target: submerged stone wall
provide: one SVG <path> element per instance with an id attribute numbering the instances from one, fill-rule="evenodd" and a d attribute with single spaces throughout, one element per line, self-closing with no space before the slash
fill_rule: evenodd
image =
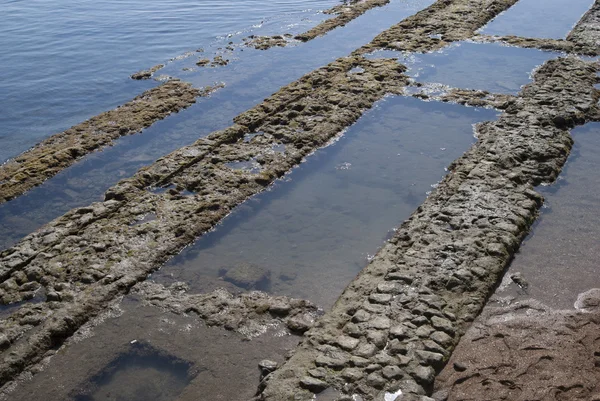
<path id="1" fill-rule="evenodd" d="M 154 123 L 195 103 L 198 96 L 207 96 L 218 87 L 208 87 L 201 90 L 193 88 L 191 84 L 177 80 L 171 80 L 145 92 L 115 109 L 102 113 L 61 133 L 52 136 L 25 152 L 0 166 L 0 203 L 13 199 L 50 178 L 79 160 L 86 155 L 111 144 L 120 137 L 138 133 Z"/>
<path id="2" fill-rule="evenodd" d="M 401 391 L 408 400 L 411 395 L 421 399 L 431 391 L 435 375 L 444 365 L 455 345 L 467 326 L 477 315 L 535 219 L 543 198 L 532 187 L 556 178 L 569 153 L 572 143 L 568 129 L 585 121 L 596 113 L 600 93 L 592 87 L 597 81 L 598 64 L 585 62 L 574 56 L 549 61 L 535 73 L 534 82 L 524 88 L 517 99 L 497 121 L 478 125 L 478 143 L 451 165 L 449 174 L 344 292 L 332 309 L 310 330 L 292 358 L 279 370 L 273 373 L 260 400 L 309 400 L 317 393 L 331 387 L 339 391 L 341 400 L 359 396 L 364 400 L 383 399 L 385 393 L 393 394 Z"/>

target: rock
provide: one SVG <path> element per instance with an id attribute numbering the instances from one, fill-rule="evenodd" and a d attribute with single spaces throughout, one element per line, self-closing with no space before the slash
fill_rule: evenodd
<path id="1" fill-rule="evenodd" d="M 396 294 L 401 291 L 400 290 L 399 285 L 392 281 L 387 281 L 380 283 L 377 287 L 377 291 L 380 293 L 392 294 Z"/>
<path id="2" fill-rule="evenodd" d="M 345 368 L 341 374 L 342 377 L 349 382 L 354 382 L 359 380 L 363 378 L 364 374 L 362 370 L 361 369 L 353 368 Z"/>
<path id="3" fill-rule="evenodd" d="M 270 271 L 254 265 L 244 263 L 226 270 L 223 279 L 239 287 L 246 289 L 267 290 L 270 285 Z"/>
<path id="4" fill-rule="evenodd" d="M 403 354 L 403 355 L 407 353 L 407 348 L 406 343 L 402 342 L 397 339 L 393 339 L 388 343 L 387 350 L 391 355 Z"/>
<path id="5" fill-rule="evenodd" d="M 291 309 L 291 305 L 285 300 L 280 300 L 278 299 L 273 302 L 269 307 L 269 311 L 274 314 L 283 316 L 288 314 L 289 313 Z"/>
<path id="6" fill-rule="evenodd" d="M 516 284 L 522 289 L 527 289 L 529 285 L 528 283 L 520 272 L 518 272 L 510 275 L 511 280 Z"/>
<path id="7" fill-rule="evenodd" d="M 404 326 L 400 325 L 396 325 L 391 328 L 389 332 L 390 336 L 394 338 L 400 338 L 398 339 L 406 338 L 408 335 Z"/>
<path id="8" fill-rule="evenodd" d="M 369 365 L 370 361 L 368 359 L 357 356 L 353 356 L 351 359 L 351 364 L 357 367 L 364 367 L 368 365 Z"/>
<path id="9" fill-rule="evenodd" d="M 331 357 L 323 355 L 319 355 L 315 360 L 315 364 L 318 366 L 324 366 L 335 370 L 339 370 L 343 368 L 348 364 L 348 360 L 342 357 Z"/>
<path id="10" fill-rule="evenodd" d="M 323 379 L 327 377 L 328 373 L 328 370 L 325 368 L 321 367 L 317 367 L 317 368 L 309 370 L 308 372 L 311 376 L 319 379 Z"/>
<path id="11" fill-rule="evenodd" d="M 353 315 L 352 320 L 355 323 L 359 323 L 367 321 L 370 319 L 370 313 L 362 309 L 360 309 Z"/>
<path id="12" fill-rule="evenodd" d="M 386 345 L 387 341 L 387 334 L 385 331 L 381 330 L 371 330 L 367 332 L 367 340 L 379 348 L 383 348 Z"/>
<path id="13" fill-rule="evenodd" d="M 398 362 L 396 357 L 390 356 L 387 352 L 383 351 L 381 351 L 372 357 L 371 359 L 373 362 L 383 366 L 390 365 L 394 365 Z"/>
<path id="14" fill-rule="evenodd" d="M 403 373 L 401 369 L 397 366 L 385 366 L 382 371 L 382 373 L 383 377 L 389 380 L 392 379 L 397 379 L 403 376 Z"/>
<path id="15" fill-rule="evenodd" d="M 353 353 L 357 356 L 368 358 L 372 357 L 377 351 L 377 347 L 373 344 L 367 343 L 358 347 Z"/>
<path id="16" fill-rule="evenodd" d="M 434 315 L 431 319 L 431 324 L 432 322 L 433 327 L 444 332 L 445 332 L 450 335 L 454 335 L 455 331 L 455 330 L 450 320 L 443 318 L 435 316 Z"/>
<path id="17" fill-rule="evenodd" d="M 600 289 L 595 288 L 587 291 L 578 295 L 577 299 L 574 305 L 575 309 L 588 311 L 600 309 Z"/>
<path id="18" fill-rule="evenodd" d="M 307 331 L 313 326 L 314 322 L 312 315 L 305 313 L 300 313 L 288 319 L 286 322 L 287 327 L 292 331 L 300 333 L 303 333 Z"/>
<path id="19" fill-rule="evenodd" d="M 384 387 L 387 381 L 378 373 L 375 372 L 368 375 L 366 381 L 369 386 L 376 388 L 380 388 Z"/>
<path id="20" fill-rule="evenodd" d="M 357 347 L 359 343 L 359 340 L 355 338 L 347 336 L 341 336 L 336 339 L 337 344 L 343 349 L 347 351 L 350 351 Z"/>
<path id="21" fill-rule="evenodd" d="M 372 372 L 377 371 L 382 369 L 381 365 L 373 363 L 366 366 L 364 370 L 367 372 Z"/>
<path id="22" fill-rule="evenodd" d="M 390 320 L 389 318 L 382 316 L 378 316 L 368 322 L 368 326 L 371 328 L 380 329 L 389 329 L 391 325 Z"/>
<path id="23" fill-rule="evenodd" d="M 392 295 L 390 294 L 376 293 L 369 295 L 369 301 L 380 304 L 387 304 L 391 301 L 392 297 Z"/>
<path id="24" fill-rule="evenodd" d="M 416 331 L 415 329 L 415 335 L 418 337 L 424 338 L 428 338 L 430 335 L 434 330 L 431 326 L 427 325 L 422 325 L 424 326 L 420 326 Z"/>
<path id="25" fill-rule="evenodd" d="M 438 344 L 443 347 L 447 347 L 452 344 L 453 340 L 454 339 L 444 332 L 440 331 L 436 331 L 430 335 L 431 339 Z"/>
<path id="26" fill-rule="evenodd" d="M 265 359 L 265 360 L 260 361 L 258 365 L 260 370 L 263 375 L 266 375 L 276 370 L 278 366 L 277 362 Z"/>
<path id="27" fill-rule="evenodd" d="M 46 300 L 49 301 L 60 301 L 60 294 L 52 290 L 46 293 Z"/>
<path id="28" fill-rule="evenodd" d="M 306 376 L 300 379 L 300 386 L 314 393 L 319 393 L 329 387 L 327 383 L 314 377 Z"/>
<path id="29" fill-rule="evenodd" d="M 344 333 L 350 336 L 357 338 L 361 337 L 363 333 L 362 331 L 356 324 L 352 323 L 347 323 L 343 329 Z"/>
<path id="30" fill-rule="evenodd" d="M 453 365 L 454 370 L 459 371 L 457 372 L 462 372 L 467 370 L 467 366 L 460 362 L 454 362 Z"/>
<path id="31" fill-rule="evenodd" d="M 434 352 L 439 353 L 444 355 L 448 354 L 445 348 L 440 346 L 439 344 L 434 341 L 428 339 L 423 341 L 423 345 L 425 350 Z"/>
<path id="32" fill-rule="evenodd" d="M 418 382 L 425 386 L 430 385 L 433 381 L 435 377 L 435 372 L 433 368 L 429 366 L 417 366 L 412 369 L 409 369 L 409 374 Z"/>
<path id="33" fill-rule="evenodd" d="M 444 355 L 434 352 L 421 350 L 417 350 L 415 353 L 421 361 L 423 363 L 434 367 L 435 368 L 441 368 L 444 363 Z"/>

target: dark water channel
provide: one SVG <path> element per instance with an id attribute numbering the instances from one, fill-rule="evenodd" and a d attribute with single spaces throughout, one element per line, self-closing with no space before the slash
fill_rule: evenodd
<path id="1" fill-rule="evenodd" d="M 480 33 L 499 36 L 512 35 L 534 38 L 545 38 L 564 39 L 588 9 L 594 4 L 594 0 L 519 0 L 516 4 L 498 16 L 482 29 Z"/>
<path id="2" fill-rule="evenodd" d="M 235 47 L 229 66 L 182 71 L 188 64 L 195 65 L 198 56 L 177 60 L 171 63 L 165 71 L 200 86 L 225 81 L 226 87 L 208 98 L 200 99 L 190 108 L 156 123 L 141 134 L 120 139 L 115 146 L 89 156 L 80 162 L 16 200 L 0 205 L 0 232 L 5 233 L 0 240 L 0 248 L 8 247 L 27 234 L 56 217 L 75 207 L 82 206 L 102 199 L 103 192 L 121 179 L 130 176 L 141 167 L 172 151 L 214 131 L 229 126 L 236 115 L 250 108 L 280 88 L 314 69 L 345 55 L 369 41 L 380 32 L 419 10 L 431 4 L 433 0 L 396 0 L 384 7 L 373 9 L 350 23 L 308 43 L 286 48 L 274 48 L 267 51 L 260 51 L 241 46 Z M 237 36 L 228 39 L 240 44 L 244 35 L 240 32 Z"/>
<path id="3" fill-rule="evenodd" d="M 153 275 L 153 279 L 166 284 L 176 281 L 184 281 L 190 285 L 192 292 L 204 292 L 229 283 L 219 279 L 226 271 L 242 264 L 250 264 L 270 272 L 270 283 L 260 288 L 274 293 L 309 299 L 324 307 L 331 306 L 340 293 L 376 252 L 386 238 L 423 200 L 445 173 L 445 167 L 464 152 L 474 140 L 472 124 L 496 118 L 496 111 L 435 102 L 424 102 L 413 98 L 388 97 L 369 111 L 334 144 L 318 151 L 270 190 L 251 199 L 239 207 L 212 232 L 205 235 Z"/>
<path id="4" fill-rule="evenodd" d="M 600 288 L 599 261 L 600 239 L 600 176 L 597 169 L 600 164 L 600 123 L 591 123 L 573 130 L 575 145 L 564 170 L 555 184 L 537 188 L 545 198 L 545 204 L 539 219 L 532 232 L 525 241 L 508 270 L 503 283 L 497 291 L 497 295 L 523 299 L 534 298 L 552 307 L 564 309 L 572 308 L 577 295 L 592 288 Z M 509 277 L 519 273 L 524 280 L 526 287 L 520 286 Z"/>

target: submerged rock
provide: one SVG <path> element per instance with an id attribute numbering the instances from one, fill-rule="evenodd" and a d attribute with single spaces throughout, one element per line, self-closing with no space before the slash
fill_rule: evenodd
<path id="1" fill-rule="evenodd" d="M 228 269 L 220 269 L 224 280 L 244 289 L 252 289 L 263 290 L 269 288 L 270 284 L 271 272 L 261 267 L 251 264 L 244 263 Z"/>

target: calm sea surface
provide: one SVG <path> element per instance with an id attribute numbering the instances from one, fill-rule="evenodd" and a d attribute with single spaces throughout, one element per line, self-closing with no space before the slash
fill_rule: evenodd
<path id="1" fill-rule="evenodd" d="M 136 0 L 36 0 L 16 1 L 0 0 L 0 102 L 0 163 L 20 153 L 49 135 L 59 132 L 92 116 L 121 104 L 157 83 L 153 81 L 137 82 L 128 78 L 130 74 L 193 50 L 210 47 L 225 41 L 229 34 L 251 34 L 253 30 L 269 24 L 282 25 L 288 21 L 301 20 L 303 15 L 331 7 L 337 2 L 330 0 L 252 0 L 230 1 L 213 0 L 195 1 L 163 0 L 146 1 Z"/>

